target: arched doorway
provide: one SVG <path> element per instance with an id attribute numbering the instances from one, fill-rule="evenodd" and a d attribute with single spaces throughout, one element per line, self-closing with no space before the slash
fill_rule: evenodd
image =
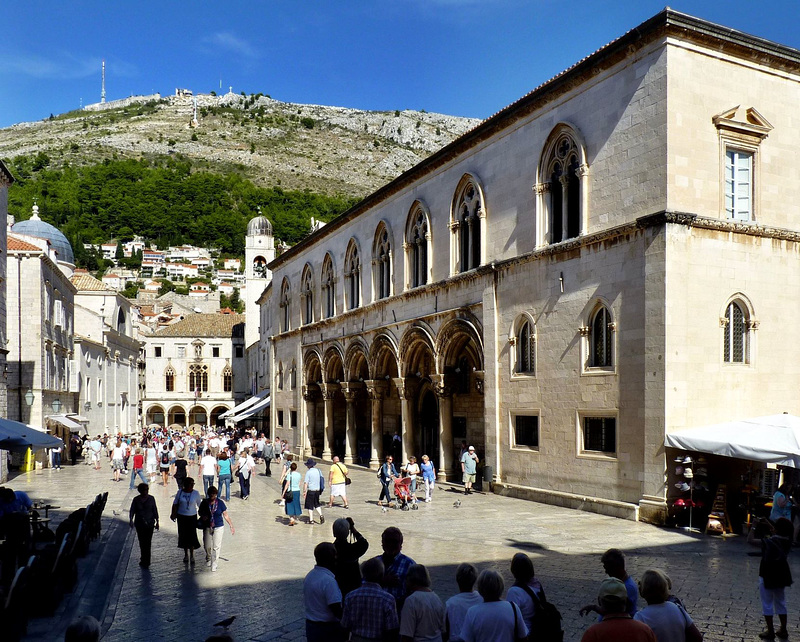
<path id="1" fill-rule="evenodd" d="M 330 425 L 327 425 L 330 451 L 330 457 L 337 456 L 344 461 L 346 434 L 346 416 L 347 412 L 345 399 L 341 391 L 340 385 L 345 378 L 342 357 L 340 351 L 335 348 L 330 348 L 325 355 L 325 378 L 326 382 L 323 388 L 323 394 L 325 398 L 326 412 Z M 322 456 L 325 458 L 328 454 L 324 447 Z"/>
<path id="2" fill-rule="evenodd" d="M 436 467 L 438 467 L 440 447 L 439 405 L 435 394 L 429 382 L 425 382 L 421 387 L 417 399 L 417 413 L 416 420 L 418 428 L 416 449 L 418 453 L 417 458 L 420 463 L 422 454 L 427 454 Z"/>
<path id="3" fill-rule="evenodd" d="M 149 407 L 146 414 L 146 423 L 148 426 L 152 424 L 156 424 L 160 426 L 165 426 L 165 415 L 163 407 L 158 405 Z"/>
<path id="4" fill-rule="evenodd" d="M 303 371 L 304 375 L 303 398 L 305 402 L 306 432 L 304 448 L 309 448 L 312 455 L 320 458 L 324 447 L 324 406 L 322 399 L 320 387 L 323 381 L 320 358 L 317 352 L 309 350 L 304 357 Z"/>
<path id="5" fill-rule="evenodd" d="M 168 425 L 178 425 L 186 428 L 186 418 L 185 409 L 182 407 L 177 405 L 171 407 L 168 414 Z"/>
<path id="6" fill-rule="evenodd" d="M 200 405 L 191 407 L 189 414 L 189 426 L 195 425 L 206 426 L 208 417 L 206 409 Z"/>
<path id="7" fill-rule="evenodd" d="M 212 409 L 211 415 L 211 419 L 210 426 L 216 426 L 220 424 L 220 423 L 224 423 L 224 420 L 220 420 L 218 417 L 229 409 L 225 406 L 217 406 Z"/>

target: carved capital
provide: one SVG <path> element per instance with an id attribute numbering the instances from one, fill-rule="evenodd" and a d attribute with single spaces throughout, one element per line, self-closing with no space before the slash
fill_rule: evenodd
<path id="1" fill-rule="evenodd" d="M 448 225 L 450 230 L 454 233 L 460 226 L 460 222 L 457 220 L 451 220 Z"/>
<path id="2" fill-rule="evenodd" d="M 517 343 L 517 337 L 515 336 L 510 336 L 508 339 L 508 343 L 513 346 L 515 346 Z"/>
<path id="3" fill-rule="evenodd" d="M 748 321 L 747 325 L 748 329 L 753 331 L 758 330 L 759 325 L 759 321 L 754 319 L 752 319 Z"/>
<path id="4" fill-rule="evenodd" d="M 417 386 L 416 382 L 403 378 L 396 378 L 394 380 L 400 399 L 405 401 L 412 399 Z"/>
<path id="5" fill-rule="evenodd" d="M 576 173 L 579 178 L 583 178 L 588 175 L 589 171 L 589 166 L 586 164 L 582 164 L 577 168 Z"/>
<path id="6" fill-rule="evenodd" d="M 728 325 L 728 319 L 724 317 L 720 317 L 719 320 L 719 327 L 722 328 L 726 328 Z"/>
<path id="7" fill-rule="evenodd" d="M 384 397 L 388 389 L 388 382 L 381 380 L 368 380 L 364 382 L 366 387 L 367 393 L 371 400 L 382 400 Z"/>
<path id="8" fill-rule="evenodd" d="M 609 322 L 607 326 L 609 331 L 612 332 L 616 332 L 617 328 L 617 326 L 616 322 Z"/>
<path id="9" fill-rule="evenodd" d="M 326 401 L 334 399 L 337 393 L 340 389 L 340 385 L 335 383 L 324 383 L 320 385 L 322 397 Z"/>
<path id="10" fill-rule="evenodd" d="M 310 384 L 302 386 L 302 391 L 303 399 L 308 402 L 314 402 L 318 397 L 320 393 L 319 387 L 315 384 Z"/>
<path id="11" fill-rule="evenodd" d="M 586 326 L 583 326 L 579 327 L 579 333 L 581 337 L 588 337 L 590 333 L 590 327 Z"/>
<path id="12" fill-rule="evenodd" d="M 549 193 L 550 189 L 550 183 L 535 183 L 532 188 L 535 194 L 539 195 L 543 195 Z"/>

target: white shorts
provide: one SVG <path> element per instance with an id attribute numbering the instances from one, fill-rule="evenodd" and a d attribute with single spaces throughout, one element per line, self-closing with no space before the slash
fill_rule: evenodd
<path id="1" fill-rule="evenodd" d="M 346 483 L 340 483 L 331 485 L 330 496 L 333 497 L 339 496 L 346 497 Z"/>
<path id="2" fill-rule="evenodd" d="M 100 453 L 92 450 L 91 453 L 91 458 L 92 462 L 98 462 L 100 459 Z"/>

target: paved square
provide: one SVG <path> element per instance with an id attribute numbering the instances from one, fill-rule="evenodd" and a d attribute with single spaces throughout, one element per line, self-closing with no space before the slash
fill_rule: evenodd
<path id="1" fill-rule="evenodd" d="M 331 524 L 339 516 L 350 515 L 371 544 L 367 556 L 380 554 L 380 532 L 389 525 L 397 525 L 405 535 L 404 552 L 430 569 L 434 590 L 444 600 L 456 592 L 455 569 L 462 560 L 501 571 L 510 586 L 509 562 L 515 551 L 528 552 L 550 599 L 562 612 L 567 640 L 578 640 L 592 620 L 578 616 L 579 607 L 593 600 L 603 574 L 598 555 L 613 545 L 626 551 L 629 572 L 637 579 L 646 568 L 661 567 L 672 577 L 674 592 L 681 597 L 708 641 L 757 640 L 763 624 L 757 592 L 758 557 L 751 557 L 743 536 L 721 539 L 487 494 L 464 496 L 453 488 L 438 486 L 432 504 L 420 504 L 419 511 L 381 510 L 376 505 L 380 487 L 373 472 L 352 467 L 349 510 L 339 507 L 324 510 L 326 524 L 288 526 L 278 503 L 277 477 L 265 478 L 261 464 L 248 502 L 239 499 L 236 485 L 228 509 L 237 531 L 233 537 L 226 528 L 218 572 L 211 573 L 200 551 L 196 567 L 185 566 L 177 546 L 177 530 L 168 517 L 176 485 L 151 487 L 161 513 L 161 531 L 154 535 L 152 567 L 147 571 L 140 569 L 136 536 L 127 526 L 127 510 L 136 491 L 129 490 L 129 478 L 114 484 L 108 466 L 99 472 L 80 464 L 57 471 L 48 470 L 17 476 L 7 485 L 61 506 L 55 524 L 69 512 L 89 503 L 97 492 L 109 491 L 102 539 L 92 545 L 91 556 L 79 561 L 80 579 L 76 592 L 64 600 L 55 618 L 31 620 L 28 640 L 55 640 L 73 614 L 92 613 L 103 620 L 105 640 L 203 640 L 214 631 L 213 623 L 235 614 L 230 632 L 236 641 L 304 640 L 301 581 L 313 564 L 313 547 L 321 541 L 332 541 Z M 800 639 L 800 609 L 794 591 L 788 591 L 790 635 Z M 800 578 L 800 555 L 790 559 L 795 578 Z"/>

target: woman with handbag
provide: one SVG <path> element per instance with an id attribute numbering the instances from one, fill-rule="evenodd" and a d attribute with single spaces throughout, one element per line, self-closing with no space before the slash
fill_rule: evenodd
<path id="1" fill-rule="evenodd" d="M 427 454 L 422 456 L 422 462 L 420 467 L 424 483 L 425 491 L 425 502 L 431 502 L 433 492 L 435 483 L 435 477 L 436 475 L 434 466 Z"/>
<path id="2" fill-rule="evenodd" d="M 194 489 L 194 479 L 188 476 L 184 481 L 184 486 L 176 495 L 173 503 L 171 516 L 172 522 L 177 520 L 178 530 L 178 547 L 185 551 L 183 562 L 194 564 L 194 550 L 201 547 L 197 537 L 197 510 L 202 500 L 199 492 Z"/>
<path id="3" fill-rule="evenodd" d="M 393 479 L 399 476 L 396 469 L 393 464 L 393 459 L 392 455 L 387 455 L 384 463 L 381 467 L 378 473 L 378 477 L 381 483 L 381 493 L 377 504 L 382 507 L 382 501 L 385 497 L 387 508 L 392 500 L 389 489 L 389 485 Z"/>
<path id="4" fill-rule="evenodd" d="M 232 535 L 236 534 L 231 520 L 228 515 L 226 504 L 218 498 L 218 490 L 213 486 L 209 486 L 207 496 L 200 505 L 199 512 L 199 521 L 203 527 L 203 541 L 206 554 L 206 565 L 211 567 L 212 572 L 216 572 L 224 530 L 224 522 L 228 523 Z"/>
<path id="5" fill-rule="evenodd" d="M 301 490 L 301 475 L 297 470 L 297 463 L 292 461 L 289 471 L 286 476 L 286 483 L 284 488 L 283 497 L 285 504 L 285 512 L 290 518 L 289 525 L 294 526 L 302 512 L 300 500 Z"/>

